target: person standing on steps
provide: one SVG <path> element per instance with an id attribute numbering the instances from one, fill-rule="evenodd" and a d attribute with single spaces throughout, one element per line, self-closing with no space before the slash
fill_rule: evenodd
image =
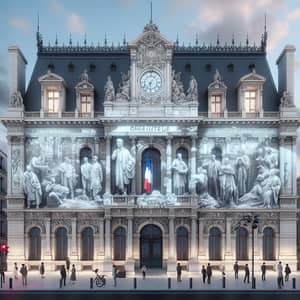
<path id="1" fill-rule="evenodd" d="M 247 263 L 245 266 L 245 271 L 244 282 L 245 284 L 247 280 L 247 283 L 249 283 L 250 271 Z"/>
<path id="2" fill-rule="evenodd" d="M 67 257 L 66 260 L 66 270 L 68 275 L 69 275 L 70 267 L 71 263 L 69 257 Z"/>
<path id="3" fill-rule="evenodd" d="M 76 269 L 74 263 L 72 266 L 70 280 L 72 284 L 75 284 L 76 280 Z"/>
<path id="4" fill-rule="evenodd" d="M 60 272 L 61 278 L 61 280 L 64 286 L 66 286 L 66 280 L 67 274 L 65 266 L 63 265 L 61 268 Z"/>
<path id="5" fill-rule="evenodd" d="M 16 261 L 14 264 L 13 275 L 14 275 L 14 279 L 18 279 L 18 267 Z"/>
<path id="6" fill-rule="evenodd" d="M 234 271 L 235 279 L 238 279 L 239 266 L 237 261 L 236 261 L 233 267 Z"/>
<path id="7" fill-rule="evenodd" d="M 282 289 L 283 285 L 283 267 L 281 261 L 279 261 L 279 263 L 277 265 L 277 280 L 278 288 L 281 289 Z"/>
<path id="8" fill-rule="evenodd" d="M 285 281 L 289 281 L 289 275 L 291 272 L 291 270 L 288 264 L 286 264 L 285 269 Z"/>
<path id="9" fill-rule="evenodd" d="M 261 266 L 262 277 L 262 281 L 265 281 L 266 279 L 266 266 L 264 261 L 263 264 Z"/>
<path id="10" fill-rule="evenodd" d="M 207 272 L 205 267 L 203 264 L 202 269 L 202 271 L 201 269 L 203 283 L 205 284 L 206 279 L 207 275 Z"/>
<path id="11" fill-rule="evenodd" d="M 212 270 L 212 268 L 209 262 L 206 269 L 207 275 L 207 283 L 210 284 L 211 284 Z"/>
<path id="12" fill-rule="evenodd" d="M 113 286 L 115 286 L 116 288 L 117 284 L 117 276 L 118 270 L 116 266 L 114 264 L 112 267 L 113 284 Z"/>
<path id="13" fill-rule="evenodd" d="M 143 265 L 141 270 L 142 272 L 142 276 L 144 281 L 146 277 L 146 273 L 147 269 L 145 265 Z"/>
<path id="14" fill-rule="evenodd" d="M 178 264 L 177 262 L 176 272 L 177 270 L 177 282 L 181 282 L 182 267 L 179 262 Z"/>

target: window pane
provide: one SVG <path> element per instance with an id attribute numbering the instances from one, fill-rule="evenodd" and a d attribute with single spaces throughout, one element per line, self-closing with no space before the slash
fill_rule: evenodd
<path id="1" fill-rule="evenodd" d="M 188 260 L 189 254 L 189 247 L 188 232 L 186 228 L 184 227 L 180 227 L 177 229 L 176 236 L 177 260 Z"/>
<path id="2" fill-rule="evenodd" d="M 48 112 L 57 113 L 59 109 L 59 92 L 57 91 L 49 90 L 47 94 L 47 108 Z"/>
<path id="3" fill-rule="evenodd" d="M 209 260 L 221 260 L 221 233 L 219 228 L 215 227 L 214 227 L 210 229 L 209 234 Z"/>

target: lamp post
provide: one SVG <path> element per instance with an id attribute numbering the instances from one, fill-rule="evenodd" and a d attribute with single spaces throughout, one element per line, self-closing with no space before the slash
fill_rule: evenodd
<path id="1" fill-rule="evenodd" d="M 259 219 L 257 215 L 244 215 L 239 221 L 237 225 L 236 229 L 238 229 L 242 226 L 247 227 L 251 226 L 252 238 L 252 273 L 251 275 L 252 289 L 255 289 L 256 283 L 255 285 L 254 268 L 254 230 L 257 229 L 259 221 Z"/>

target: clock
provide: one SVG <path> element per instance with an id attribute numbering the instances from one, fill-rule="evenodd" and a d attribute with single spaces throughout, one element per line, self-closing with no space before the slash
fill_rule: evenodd
<path id="1" fill-rule="evenodd" d="M 162 81 L 161 77 L 157 72 L 153 71 L 149 71 L 145 73 L 144 73 L 141 78 L 140 83 L 142 89 L 145 94 L 152 95 L 156 94 L 161 91 Z"/>

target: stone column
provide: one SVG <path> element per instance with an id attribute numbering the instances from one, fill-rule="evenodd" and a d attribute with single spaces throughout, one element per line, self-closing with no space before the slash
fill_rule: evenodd
<path id="1" fill-rule="evenodd" d="M 199 269 L 197 259 L 197 236 L 197 217 L 195 216 L 193 216 L 191 222 L 191 247 L 189 265 L 189 272 L 199 272 Z"/>
<path id="2" fill-rule="evenodd" d="M 225 261 L 227 260 L 231 260 L 233 259 L 232 250 L 232 241 L 231 230 L 232 218 L 228 217 L 227 219 L 226 217 L 226 228 L 225 235 L 226 233 L 225 244 Z"/>
<path id="3" fill-rule="evenodd" d="M 206 258 L 204 246 L 204 220 L 203 218 L 199 218 L 198 231 L 199 236 L 198 243 L 198 259 L 199 261 L 204 260 L 206 260 Z"/>
<path id="4" fill-rule="evenodd" d="M 169 216 L 169 245 L 168 249 L 169 253 L 168 254 L 168 258 L 167 273 L 170 275 L 175 273 L 176 271 L 176 254 L 175 252 L 176 248 L 175 239 L 174 220 L 175 216 L 172 214 L 173 215 Z"/>
<path id="5" fill-rule="evenodd" d="M 127 272 L 130 274 L 134 274 L 134 268 L 133 249 L 133 218 L 132 216 L 128 216 L 127 219 L 128 224 L 127 227 L 127 244 L 126 259 L 126 263 L 125 267 Z"/>
<path id="6" fill-rule="evenodd" d="M 280 177 L 282 185 L 281 188 L 281 192 L 282 194 L 286 194 L 287 190 L 287 173 L 286 175 L 284 171 L 285 167 L 285 159 L 284 155 L 285 147 L 285 138 L 283 137 L 279 137 L 279 154 L 280 172 Z"/>
<path id="7" fill-rule="evenodd" d="M 291 137 L 292 141 L 292 147 L 291 145 L 292 151 L 292 172 L 291 177 L 292 175 L 292 193 L 294 196 L 297 195 L 297 163 L 296 141 L 297 137 L 295 136 L 293 136 Z"/>
<path id="8" fill-rule="evenodd" d="M 99 260 L 103 259 L 104 255 L 104 220 L 101 218 L 99 221 L 99 231 L 98 242 L 98 246 L 97 259 Z"/>
<path id="9" fill-rule="evenodd" d="M 43 259 L 46 260 L 51 260 L 51 250 L 50 237 L 51 239 L 50 233 L 51 235 L 50 228 L 50 218 L 46 218 L 45 221 L 45 247 L 43 247 L 44 252 L 43 255 Z"/>
<path id="10" fill-rule="evenodd" d="M 76 218 L 72 218 L 71 223 L 72 230 L 71 235 L 71 254 L 70 256 L 71 260 L 76 260 L 78 259 L 77 242 L 77 238 L 76 240 L 77 234 L 77 220 Z"/>
<path id="11" fill-rule="evenodd" d="M 196 145 L 196 136 L 192 136 L 192 140 L 191 157 L 191 177 L 196 174 L 196 150 L 197 152 Z M 191 191 L 189 191 L 193 194 L 196 194 L 196 187 L 195 185 L 191 187 Z"/>
<path id="12" fill-rule="evenodd" d="M 105 185 L 106 191 L 107 194 L 111 194 L 111 178 L 112 174 L 111 173 L 111 136 L 106 136 L 106 175 L 106 181 Z"/>
<path id="13" fill-rule="evenodd" d="M 172 172 L 171 168 L 172 164 L 172 137 L 170 136 L 167 137 L 166 156 L 166 192 L 167 194 L 172 193 Z"/>
<path id="14" fill-rule="evenodd" d="M 105 249 L 104 256 L 103 271 L 106 272 L 111 272 L 112 264 L 112 258 L 111 235 L 111 216 L 106 214 L 108 213 L 106 211 L 105 222 Z"/>
<path id="15" fill-rule="evenodd" d="M 133 150 L 134 148 L 134 152 L 131 154 L 135 157 L 134 158 L 136 162 L 136 137 L 132 136 L 130 137 L 131 141 L 131 146 Z M 137 191 L 136 193 L 137 178 L 136 176 L 132 179 L 131 184 L 131 194 L 136 195 Z M 137 163 L 135 166 L 135 169 L 137 169 Z M 135 174 L 137 174 L 137 170 L 135 170 Z"/>

